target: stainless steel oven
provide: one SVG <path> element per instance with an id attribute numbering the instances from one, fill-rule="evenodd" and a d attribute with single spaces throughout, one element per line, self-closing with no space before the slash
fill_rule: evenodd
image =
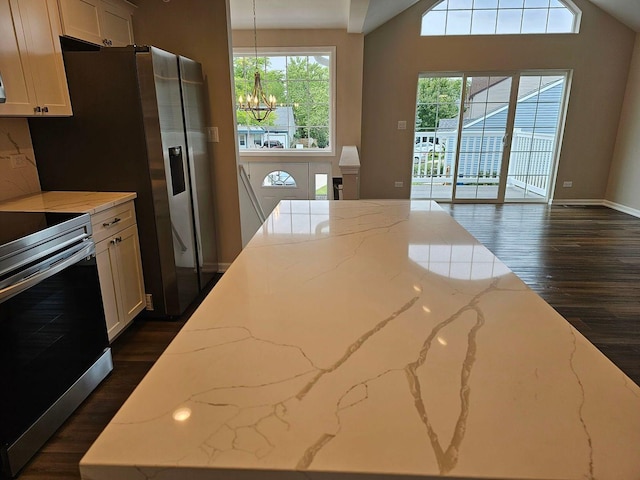
<path id="1" fill-rule="evenodd" d="M 90 215 L 44 213 L 0 212 L 0 385 L 0 458 L 2 475 L 13 477 L 113 368 L 108 341 L 95 257 L 95 246 L 91 238 Z"/>

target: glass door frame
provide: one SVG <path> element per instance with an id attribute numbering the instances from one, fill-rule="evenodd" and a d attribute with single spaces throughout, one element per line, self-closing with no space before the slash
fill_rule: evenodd
<path id="1" fill-rule="evenodd" d="M 509 71 L 493 72 L 463 72 L 461 104 L 459 111 L 454 168 L 454 177 L 451 203 L 504 203 L 504 196 L 506 189 L 506 172 L 508 172 L 508 158 L 510 154 L 510 140 L 513 130 L 514 123 L 520 72 Z M 467 79 L 471 77 L 507 77 L 511 79 L 509 99 L 505 129 L 505 133 L 502 143 L 502 151 L 499 177 L 498 192 L 495 198 L 462 198 L 456 197 L 458 184 L 461 149 L 463 135 L 464 117 L 468 84 Z"/>
<path id="2" fill-rule="evenodd" d="M 421 73 L 419 78 L 428 77 L 458 76 L 462 78 L 461 108 L 459 108 L 453 178 L 451 199 L 439 199 L 439 201 L 449 201 L 453 203 L 479 203 L 500 204 L 505 203 L 505 196 L 506 192 L 513 134 L 516 114 L 520 81 L 520 77 L 533 75 L 548 76 L 564 76 L 563 97 L 561 101 L 553 149 L 553 155 L 549 175 L 549 185 L 545 199 L 540 200 L 523 198 L 519 199 L 509 198 L 506 203 L 549 203 L 553 197 L 559 164 L 559 159 L 562 143 L 571 83 L 573 73 L 571 69 L 549 69 L 535 70 L 504 71 L 484 71 L 480 72 L 468 71 L 458 73 L 446 72 Z M 456 198 L 458 172 L 459 172 L 462 137 L 464 121 L 464 107 L 467 94 L 467 78 L 474 77 L 511 77 L 511 86 L 501 161 L 499 177 L 498 192 L 495 199 L 479 198 Z"/>
<path id="3" fill-rule="evenodd" d="M 555 191 L 557 175 L 566 119 L 567 110 L 570 94 L 573 71 L 572 69 L 525 69 L 517 72 L 518 80 L 518 84 L 523 76 L 560 76 L 564 77 L 562 96 L 560 101 L 551 160 L 548 177 L 548 185 L 545 198 L 543 200 L 522 198 L 508 198 L 506 203 L 551 203 Z M 513 139 L 513 135 L 514 125 L 511 130 L 509 138 L 509 156 L 506 158 L 507 162 L 506 167 L 508 170 L 511 159 L 511 143 Z M 516 91 L 514 106 L 517 107 L 518 93 Z M 516 109 L 514 108 L 514 115 L 518 115 Z M 505 174 L 505 183 L 508 179 L 507 174 Z"/>

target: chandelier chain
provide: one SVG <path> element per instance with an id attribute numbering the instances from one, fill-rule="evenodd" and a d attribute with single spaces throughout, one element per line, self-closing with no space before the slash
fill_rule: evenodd
<path id="1" fill-rule="evenodd" d="M 254 42 L 255 64 L 255 68 L 253 90 L 247 94 L 246 101 L 241 94 L 238 99 L 237 109 L 244 111 L 249 112 L 258 123 L 266 120 L 269 115 L 276 107 L 276 98 L 272 94 L 267 97 L 262 86 L 258 59 L 257 36 L 256 7 L 256 0 L 252 1 L 253 10 Z M 266 73 L 266 61 L 265 63 L 265 75 Z"/>
<path id="2" fill-rule="evenodd" d="M 255 53 L 256 69 L 258 69 L 258 58 L 257 41 L 257 37 L 256 16 L 256 2 L 257 1 L 253 0 L 253 15 L 254 37 L 254 47 Z"/>

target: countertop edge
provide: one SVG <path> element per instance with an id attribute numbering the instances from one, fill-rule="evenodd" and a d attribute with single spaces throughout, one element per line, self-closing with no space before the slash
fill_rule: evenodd
<path id="1" fill-rule="evenodd" d="M 48 212 L 75 213 L 87 213 L 92 215 L 122 204 L 137 198 L 137 192 L 104 192 L 82 191 L 51 191 L 49 192 L 41 192 L 11 199 L 0 202 L 0 211 Z"/>

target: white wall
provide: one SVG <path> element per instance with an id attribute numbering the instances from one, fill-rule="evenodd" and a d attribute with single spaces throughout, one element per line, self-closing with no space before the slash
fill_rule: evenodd
<path id="1" fill-rule="evenodd" d="M 505 72 L 509 71 L 571 69 L 573 73 L 554 199 L 568 201 L 593 200 L 602 201 L 605 197 L 617 132 L 636 34 L 630 29 L 588 1 L 573 0 L 582 11 L 580 34 L 420 37 L 421 16 L 435 0 L 422 0 L 365 37 L 361 170 L 361 198 L 408 198 L 410 193 L 412 162 L 413 134 L 412 122 L 415 117 L 417 80 L 420 73 L 443 72 Z M 407 121 L 407 130 L 397 130 L 398 120 Z M 573 188 L 562 188 L 563 181 L 572 181 Z M 404 188 L 395 188 L 395 181 L 404 181 Z"/>
<path id="2" fill-rule="evenodd" d="M 315 157 L 315 160 L 332 162 L 332 176 L 341 176 L 338 164 L 343 145 L 355 145 L 359 147 L 361 143 L 363 68 L 363 58 L 364 38 L 363 34 L 349 34 L 345 31 L 328 29 L 284 30 L 259 30 L 259 47 L 308 47 L 327 46 L 336 48 L 336 91 L 335 134 L 333 155 Z M 254 45 L 253 31 L 241 30 L 232 31 L 233 47 L 250 47 Z M 286 155 L 278 158 L 254 156 L 243 160 L 256 160 L 299 163 L 313 161 L 309 156 Z"/>
<path id="3" fill-rule="evenodd" d="M 636 36 L 635 46 L 631 63 L 618 130 L 617 138 L 614 151 L 612 167 L 609 177 L 606 199 L 617 204 L 640 212 L 640 32 Z"/>

